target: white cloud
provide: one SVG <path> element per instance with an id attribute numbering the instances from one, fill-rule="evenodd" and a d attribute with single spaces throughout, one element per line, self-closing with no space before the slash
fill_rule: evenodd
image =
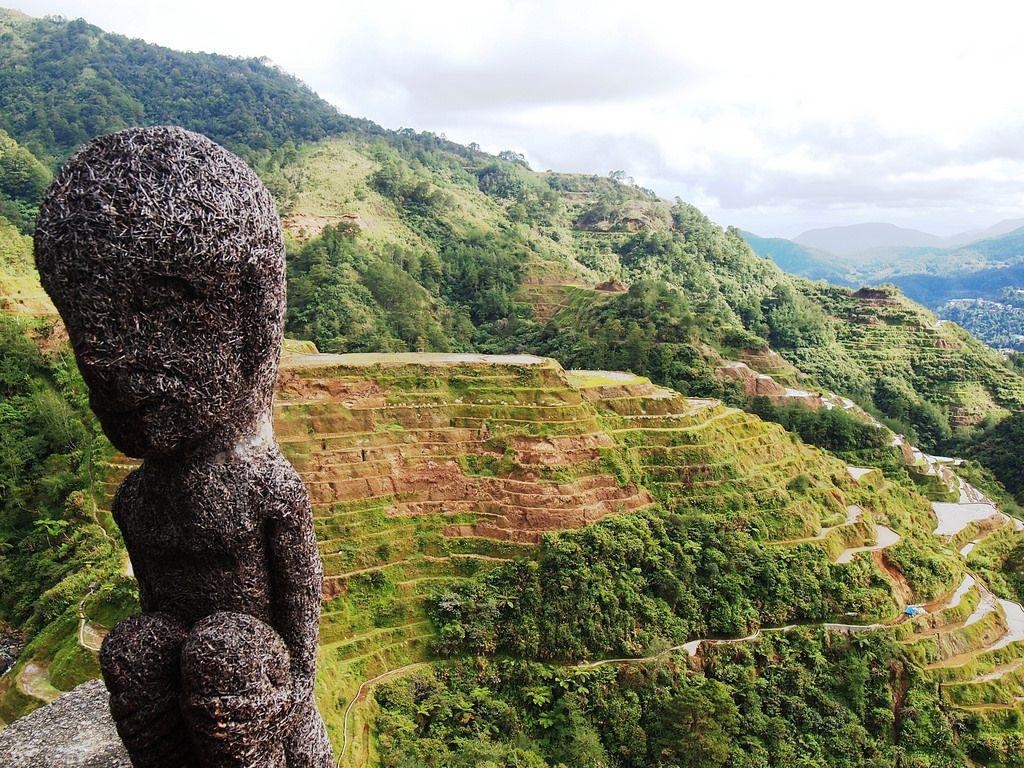
<path id="1" fill-rule="evenodd" d="M 538 167 L 601 173 L 621 168 L 665 196 L 678 196 L 701 205 L 717 220 L 768 234 L 792 235 L 812 226 L 882 220 L 947 233 L 1021 215 L 1024 95 L 1009 79 L 1024 69 L 1024 49 L 1017 40 L 1023 13 L 1012 3 L 893 2 L 721 2 L 700 4 L 657 2 L 398 2 L 219 2 L 180 0 L 174 4 L 114 0 L 12 0 L 22 11 L 82 17 L 106 29 L 178 48 L 270 58 L 346 111 L 390 126 L 434 130 L 461 141 L 524 152 Z"/>

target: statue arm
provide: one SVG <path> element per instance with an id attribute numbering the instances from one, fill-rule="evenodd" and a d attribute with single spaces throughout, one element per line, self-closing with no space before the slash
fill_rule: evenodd
<path id="1" fill-rule="evenodd" d="M 121 534 L 131 562 L 132 572 L 138 584 L 140 607 L 142 613 L 148 613 L 156 610 L 149 585 L 145 558 L 139 556 L 135 549 L 135 544 L 133 535 L 134 527 L 131 513 L 137 491 L 139 469 L 135 469 L 127 476 L 117 490 L 111 505 L 111 514 Z"/>
<path id="2" fill-rule="evenodd" d="M 299 493 L 288 495 L 292 500 L 282 514 L 269 521 L 270 532 L 269 539 L 270 570 L 273 587 L 272 601 L 275 628 L 289 649 L 295 698 L 300 701 L 312 694 L 318 645 L 323 576 L 323 568 L 315 538 L 311 508 L 304 488 L 296 476 Z"/>

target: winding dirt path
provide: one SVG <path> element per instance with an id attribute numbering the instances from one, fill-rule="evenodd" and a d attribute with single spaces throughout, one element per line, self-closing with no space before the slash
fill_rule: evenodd
<path id="1" fill-rule="evenodd" d="M 966 662 L 980 654 L 1024 641 L 1024 606 L 995 597 L 974 574 L 968 573 L 952 595 L 934 600 L 923 607 L 929 614 L 956 608 L 971 589 L 977 587 L 981 593 L 979 604 L 963 622 L 938 628 L 938 632 L 969 626 L 995 610 L 1002 610 L 1007 617 L 1008 631 L 988 647 L 972 651 L 927 667 L 949 666 L 953 662 Z M 832 632 L 855 634 L 882 631 L 906 619 L 902 613 L 886 621 L 867 624 L 824 622 L 759 628 L 749 635 L 738 638 L 697 638 L 645 656 L 601 659 L 565 665 L 579 669 L 593 669 L 609 665 L 638 664 L 654 662 L 672 653 L 682 651 L 692 658 L 699 654 L 702 645 L 719 646 L 752 642 L 769 633 L 784 633 L 803 628 L 821 628 Z M 1020 530 L 1024 524 L 1002 513 L 992 501 L 958 477 L 960 496 L 958 502 L 932 505 L 939 522 L 934 535 L 952 537 L 973 521 L 999 515 Z M 878 567 L 890 577 L 895 592 L 905 605 L 913 603 L 914 595 L 903 573 L 885 558 L 884 551 L 901 541 L 901 535 L 885 525 L 876 525 L 876 544 L 845 549 L 835 561 L 840 564 L 849 563 L 860 553 L 869 552 Z M 408 664 L 385 672 L 361 683 L 344 710 L 342 748 L 335 765 L 339 768 L 349 751 L 352 740 L 350 723 L 355 706 L 365 700 L 372 689 L 381 683 L 429 666 L 431 662 L 424 661 Z M 848 505 L 846 521 L 823 529 L 815 536 L 771 543 L 776 545 L 820 541 L 839 528 L 860 523 L 864 511 L 856 505 Z M 1018 671 L 1024 664 L 1024 659 L 998 666 L 974 681 L 984 683 Z M 863 467 L 847 467 L 848 474 L 857 482 L 875 469 Z M 1007 708 L 1024 700 L 1022 696 L 1012 705 L 985 704 L 962 708 L 981 710 Z M 451 556 L 503 562 L 507 558 L 459 553 Z M 961 554 L 965 557 L 990 531 L 983 531 Z M 391 564 L 355 570 L 338 578 L 379 570 Z M 730 408 L 708 421 L 730 416 Z M 425 560 L 442 561 L 450 557 L 425 556 Z"/>
<path id="2" fill-rule="evenodd" d="M 102 643 L 107 633 L 107 629 L 87 621 L 83 615 L 80 619 L 78 638 L 79 645 L 91 651 L 98 653 L 101 649 Z"/>
<path id="3" fill-rule="evenodd" d="M 959 707 L 969 711 L 989 711 L 1010 709 L 1021 703 L 1024 703 L 1024 696 L 1019 696 L 1014 698 L 1013 703 L 1008 704 L 998 703 L 967 705 Z"/>
<path id="4" fill-rule="evenodd" d="M 830 534 L 837 529 L 853 525 L 859 522 L 862 516 L 863 512 L 862 508 L 856 505 L 849 505 L 847 508 L 847 517 L 845 521 L 836 525 L 822 528 L 819 533 L 813 536 L 800 538 L 768 542 L 774 546 L 794 545 L 823 540 Z"/>
<path id="5" fill-rule="evenodd" d="M 843 564 L 852 562 L 855 556 L 862 552 L 877 552 L 888 548 L 896 544 L 901 540 L 901 536 L 891 529 L 883 525 L 875 524 L 876 536 L 876 544 L 867 546 L 856 547 L 844 550 L 839 556 L 836 561 L 837 564 Z"/>
<path id="6" fill-rule="evenodd" d="M 340 768 L 342 761 L 347 753 L 350 741 L 349 732 L 349 721 L 351 712 L 356 703 L 364 701 L 370 690 L 378 684 L 387 680 L 399 677 L 407 673 L 423 667 L 429 666 L 430 662 L 416 662 L 386 672 L 360 684 L 355 695 L 346 707 L 343 716 L 343 742 L 342 749 L 336 762 L 336 768 Z"/>
<path id="7" fill-rule="evenodd" d="M 929 614 L 952 609 L 958 607 L 966 595 L 976 584 L 976 580 L 973 575 L 967 573 L 960 585 L 949 598 L 940 598 L 933 601 L 922 606 Z"/>
<path id="8" fill-rule="evenodd" d="M 974 683 L 981 683 L 994 681 L 1000 679 L 1006 675 L 1014 672 L 1024 664 L 1024 660 L 1016 660 L 1016 661 L 997 666 L 989 672 L 981 675 L 969 682 Z"/>
<path id="9" fill-rule="evenodd" d="M 78 630 L 78 644 L 87 650 L 98 652 L 107 633 L 107 629 L 90 622 L 85 612 L 85 602 L 95 591 L 97 586 L 93 585 L 79 603 L 78 608 L 79 625 Z"/>

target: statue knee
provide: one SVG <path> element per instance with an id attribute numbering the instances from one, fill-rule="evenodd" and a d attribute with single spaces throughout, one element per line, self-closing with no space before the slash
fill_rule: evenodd
<path id="1" fill-rule="evenodd" d="M 178 768 L 195 765 L 179 704 L 181 649 L 187 635 L 187 629 L 171 617 L 161 614 L 142 614 L 130 617 L 118 623 L 105 638 L 100 651 L 101 672 L 110 695 L 110 708 L 118 733 L 133 757 L 133 764 L 139 768 Z"/>
<path id="2" fill-rule="evenodd" d="M 257 724 L 265 724 L 268 732 L 273 732 L 290 708 L 290 659 L 287 647 L 273 628 L 252 616 L 230 612 L 221 612 L 205 617 L 192 628 L 182 650 L 182 684 L 183 700 L 188 719 L 202 731 L 230 731 L 234 722 L 251 729 Z"/>
<path id="3" fill-rule="evenodd" d="M 108 689 L 113 696 L 133 695 L 148 696 L 164 693 L 176 695 L 179 681 L 181 648 L 187 636 L 187 629 L 179 622 L 167 615 L 156 613 L 134 615 L 119 622 L 104 639 L 100 652 L 101 671 Z"/>

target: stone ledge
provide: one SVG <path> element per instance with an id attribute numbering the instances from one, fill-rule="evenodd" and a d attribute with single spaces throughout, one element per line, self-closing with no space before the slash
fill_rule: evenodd
<path id="1" fill-rule="evenodd" d="M 52 702 L 19 719 L 0 731 L 0 765 L 4 768 L 131 768 L 131 763 L 114 727 L 108 708 L 108 694 L 102 682 L 95 680 L 83 684 Z"/>

